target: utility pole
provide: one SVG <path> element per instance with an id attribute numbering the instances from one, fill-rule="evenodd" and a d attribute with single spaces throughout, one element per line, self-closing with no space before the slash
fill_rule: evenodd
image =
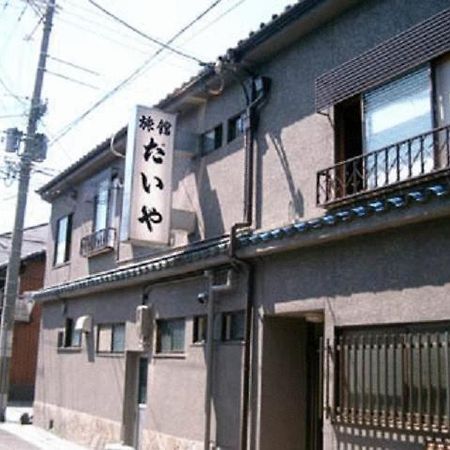
<path id="1" fill-rule="evenodd" d="M 18 292 L 19 285 L 18 281 L 21 261 L 21 254 L 24 222 L 31 169 L 37 146 L 36 131 L 38 121 L 43 112 L 41 101 L 41 94 L 50 37 L 55 6 L 55 0 L 48 0 L 45 14 L 43 34 L 40 48 L 40 52 L 27 127 L 24 150 L 20 160 L 20 164 L 18 184 L 18 197 L 16 207 L 14 227 L 12 232 L 11 251 L 7 271 L 3 304 L 0 327 L 0 421 L 4 423 L 8 398 L 9 382 L 9 372 L 12 349 L 13 328 L 14 324 L 16 299 Z"/>

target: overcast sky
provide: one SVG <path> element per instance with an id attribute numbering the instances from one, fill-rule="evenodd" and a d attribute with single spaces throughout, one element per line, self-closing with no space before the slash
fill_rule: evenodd
<path id="1" fill-rule="evenodd" d="M 78 159 L 127 123 L 131 108 L 136 104 L 153 105 L 200 70 L 198 63 L 165 50 L 156 58 L 152 56 L 160 47 L 108 17 L 87 0 L 56 0 L 57 8 L 51 37 L 47 73 L 44 81 L 43 96 L 48 102 L 48 110 L 38 130 L 47 134 L 50 142 L 62 134 L 66 127 L 141 66 L 141 74 L 116 93 L 56 142 L 50 145 L 47 160 L 36 167 L 49 173 L 57 173 Z M 12 126 L 25 131 L 29 100 L 32 91 L 42 30 L 39 13 L 45 9 L 45 0 L 0 0 L 0 133 Z M 261 22 L 268 22 L 273 14 L 282 12 L 292 1 L 280 0 L 221 0 L 217 5 L 173 43 L 176 48 L 202 61 L 213 61 L 250 32 L 259 28 Z M 166 41 L 216 1 L 212 0 L 166 0 L 159 2 L 152 0 L 94 0 L 99 4 L 144 33 L 161 41 Z M 0 180 L 0 195 L 2 218 L 0 222 L 0 233 L 12 229 L 17 191 L 17 180 Z M 35 193 L 29 193 L 26 226 L 48 221 L 49 208 Z M 30 191 L 34 191 L 52 177 L 34 172 L 32 176 Z M 5 160 L 4 144 L 0 144 L 0 167 L 4 169 L 7 164 Z M 74 79 L 70 81 L 54 74 Z"/>

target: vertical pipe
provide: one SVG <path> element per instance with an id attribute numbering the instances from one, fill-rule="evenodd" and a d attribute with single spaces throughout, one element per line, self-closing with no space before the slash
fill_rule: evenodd
<path id="1" fill-rule="evenodd" d="M 396 358 L 397 342 L 396 335 L 392 335 L 392 342 L 391 346 L 392 350 L 392 367 L 393 375 L 392 373 L 393 384 L 393 388 L 392 395 L 393 393 L 392 406 L 392 424 L 394 428 L 396 425 L 396 421 L 397 399 L 397 362 Z"/>
<path id="2" fill-rule="evenodd" d="M 206 348 L 206 376 L 205 399 L 205 423 L 204 446 L 204 450 L 209 450 L 211 447 L 211 420 L 212 398 L 213 375 L 214 355 L 214 307 L 213 272 L 206 272 L 209 282 L 208 300 L 207 309 L 207 325 Z"/>
<path id="3" fill-rule="evenodd" d="M 418 415 L 418 426 L 419 430 L 423 430 L 423 422 L 422 418 L 423 410 L 423 401 L 422 396 L 423 392 L 422 379 L 422 352 L 421 339 L 421 335 L 417 335 L 418 358 Z"/>
<path id="4" fill-rule="evenodd" d="M 409 424 L 410 429 L 413 429 L 414 417 L 414 406 L 413 402 L 414 380 L 413 376 L 414 372 L 413 344 L 412 336 L 413 335 L 409 334 L 407 336 L 407 346 L 409 359 L 408 376 L 408 380 L 409 412 L 409 419 L 407 415 L 407 420 L 409 420 Z"/>
<path id="5" fill-rule="evenodd" d="M 351 378 L 351 369 L 350 346 L 350 342 L 348 336 L 344 341 L 345 343 L 344 347 L 346 351 L 346 370 L 345 368 L 346 375 L 345 379 L 346 379 L 345 402 L 346 418 L 347 422 L 350 422 L 350 416 L 351 412 L 350 410 L 351 404 L 350 394 L 351 384 L 350 386 Z"/>
<path id="6" fill-rule="evenodd" d="M 436 334 L 436 340 L 434 343 L 436 350 L 437 376 L 436 389 L 436 407 L 435 411 L 436 415 L 436 420 L 435 424 L 438 431 L 441 431 L 441 386 L 442 382 L 441 377 L 441 335 L 438 331 Z"/>
<path id="7" fill-rule="evenodd" d="M 361 347 L 360 345 L 361 353 L 361 390 L 360 413 L 360 417 L 359 419 L 361 424 L 365 423 L 364 422 L 365 412 L 365 377 L 365 368 L 366 370 L 365 363 L 365 341 L 364 336 L 361 336 Z"/>
<path id="8" fill-rule="evenodd" d="M 431 347 L 430 334 L 427 332 L 425 340 L 425 352 L 427 364 L 427 429 L 430 430 L 431 428 L 432 404 L 431 399 L 432 401 L 432 378 L 431 355 Z"/>
<path id="9" fill-rule="evenodd" d="M 384 364 L 384 369 L 385 374 L 384 381 L 384 409 L 383 413 L 384 421 L 384 425 L 387 426 L 388 422 L 388 403 L 389 405 L 388 396 L 388 379 L 389 381 L 388 374 L 388 339 L 387 335 L 383 335 L 383 342 Z"/>
<path id="10" fill-rule="evenodd" d="M 369 425 L 373 425 L 373 397 L 372 399 L 373 393 L 373 380 L 372 357 L 372 353 L 373 335 L 369 335 L 368 347 L 369 353 L 369 362 L 368 366 L 369 376 L 368 401 L 368 418 L 367 422 Z"/>
<path id="11" fill-rule="evenodd" d="M 445 372 L 445 376 L 446 412 L 446 425 L 447 431 L 450 431 L 450 369 L 449 346 L 449 333 L 447 330 L 444 334 L 444 356 Z"/>

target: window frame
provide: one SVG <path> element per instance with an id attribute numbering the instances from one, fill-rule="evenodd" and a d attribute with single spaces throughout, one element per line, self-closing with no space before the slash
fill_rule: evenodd
<path id="1" fill-rule="evenodd" d="M 208 130 L 201 134 L 200 139 L 200 149 L 202 155 L 206 155 L 211 153 L 223 146 L 223 124 L 219 123 L 214 127 Z M 205 144 L 208 142 L 212 142 L 212 146 L 210 147 Z M 208 134 L 212 134 L 212 136 L 208 138 Z"/>
<path id="2" fill-rule="evenodd" d="M 245 111 L 241 111 L 241 112 L 229 118 L 227 122 L 227 144 L 238 138 L 244 135 L 245 131 Z"/>
<path id="3" fill-rule="evenodd" d="M 111 180 L 109 176 L 105 176 L 99 181 L 94 198 L 93 205 L 93 211 L 92 230 L 93 234 L 108 228 L 110 223 L 110 205 L 111 197 L 110 193 L 111 185 Z M 103 201 L 105 202 L 105 210 L 104 217 L 102 217 L 102 227 L 98 229 L 98 212 L 99 200 L 102 195 L 106 195 Z"/>
<path id="4" fill-rule="evenodd" d="M 221 342 L 241 342 L 245 341 L 245 310 L 234 310 L 232 311 L 222 312 L 221 317 Z M 233 322 L 237 319 L 242 320 L 242 324 L 236 328 L 237 324 Z M 242 329 L 242 333 L 236 335 L 233 331 L 239 330 Z"/>
<path id="5" fill-rule="evenodd" d="M 186 320 L 183 316 L 182 318 L 158 319 L 156 321 L 156 340 L 155 353 L 159 355 L 170 354 L 184 354 L 186 350 Z M 176 331 L 176 327 L 170 329 L 171 326 L 174 326 L 178 324 L 182 324 L 183 342 L 179 347 L 175 345 L 174 341 L 174 337 L 173 333 Z M 164 336 L 161 334 L 166 331 L 168 331 L 165 336 L 169 335 L 170 341 L 170 348 L 163 348 L 162 340 Z M 164 330 L 163 327 L 168 327 Z"/>
<path id="6" fill-rule="evenodd" d="M 71 253 L 72 236 L 73 224 L 73 213 L 71 213 L 60 217 L 56 220 L 56 230 L 54 243 L 53 266 L 59 266 L 64 264 L 70 261 Z M 65 235 L 63 237 L 60 242 L 60 236 L 61 225 L 64 220 L 67 220 L 65 231 Z M 59 260 L 59 252 L 60 246 L 63 246 L 62 253 L 62 260 Z"/>
<path id="7" fill-rule="evenodd" d="M 126 343 L 126 326 L 125 322 L 111 322 L 105 323 L 97 324 L 96 341 L 96 353 L 101 354 L 121 354 L 125 353 Z M 110 328 L 110 339 L 108 344 L 106 345 L 107 349 L 105 350 L 101 350 L 100 347 L 101 342 L 100 338 L 102 329 L 106 330 Z M 118 327 L 123 329 L 123 336 L 122 345 L 119 349 L 115 348 L 115 335 Z"/>
<path id="8" fill-rule="evenodd" d="M 192 326 L 193 326 L 192 335 L 192 344 L 204 344 L 207 340 L 207 326 L 208 318 L 206 314 L 198 315 L 193 317 Z"/>
<path id="9" fill-rule="evenodd" d="M 57 341 L 57 347 L 60 349 L 81 349 L 82 345 L 82 334 L 81 330 L 75 330 L 76 320 L 70 317 L 65 319 L 64 330 L 58 332 Z"/>

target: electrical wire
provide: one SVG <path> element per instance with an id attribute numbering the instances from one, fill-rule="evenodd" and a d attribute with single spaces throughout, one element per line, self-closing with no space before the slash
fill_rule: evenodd
<path id="1" fill-rule="evenodd" d="M 187 59 L 193 60 L 201 65 L 206 65 L 206 63 L 198 58 L 194 56 L 188 54 L 175 48 L 168 44 L 145 33 L 131 25 L 116 15 L 104 8 L 93 0 L 88 0 L 90 3 L 101 11 L 107 16 L 121 24 L 125 27 L 133 31 L 137 34 L 165 49 Z M 215 3 L 218 4 L 222 0 L 216 0 Z"/>
<path id="2" fill-rule="evenodd" d="M 63 128 L 50 143 L 49 145 L 52 145 L 57 142 L 85 118 L 102 104 L 125 86 L 144 72 L 149 64 L 160 54 L 166 49 L 162 46 L 154 53 L 140 66 L 111 90 L 103 96 L 92 105 L 83 113 Z M 169 45 L 180 36 L 194 25 L 219 4 L 223 0 L 215 0 L 212 4 L 185 26 L 181 29 L 165 43 Z"/>

